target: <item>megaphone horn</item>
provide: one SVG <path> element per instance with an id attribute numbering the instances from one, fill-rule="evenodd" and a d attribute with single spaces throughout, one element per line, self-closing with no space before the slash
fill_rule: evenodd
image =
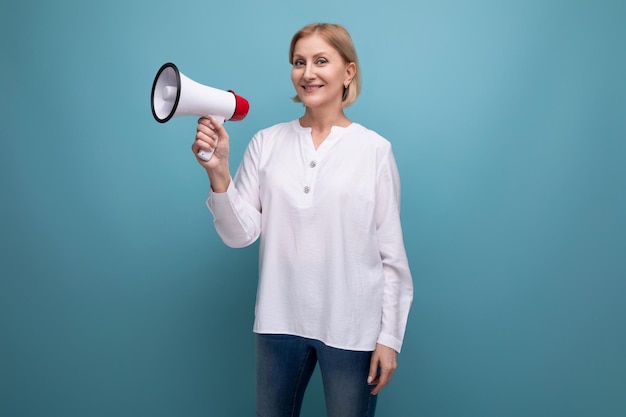
<path id="1" fill-rule="evenodd" d="M 164 123 L 177 116 L 192 115 L 204 117 L 211 117 L 222 124 L 227 120 L 235 121 L 244 120 L 249 110 L 249 104 L 246 99 L 236 94 L 232 90 L 226 91 L 200 84 L 190 79 L 180 72 L 174 63 L 165 63 L 158 71 L 154 80 L 151 93 L 151 107 L 154 118 L 160 123 Z M 208 162 L 214 152 L 199 151 L 198 156 Z"/>

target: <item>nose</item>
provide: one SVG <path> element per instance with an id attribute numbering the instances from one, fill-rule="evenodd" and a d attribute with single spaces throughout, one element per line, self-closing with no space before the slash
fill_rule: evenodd
<path id="1" fill-rule="evenodd" d="M 315 78 L 315 75 L 313 66 L 309 64 L 306 64 L 304 71 L 303 78 L 306 80 L 310 80 Z"/>

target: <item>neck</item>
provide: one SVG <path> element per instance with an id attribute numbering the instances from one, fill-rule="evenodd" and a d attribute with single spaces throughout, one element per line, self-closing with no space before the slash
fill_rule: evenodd
<path id="1" fill-rule="evenodd" d="M 299 120 L 301 126 L 311 128 L 311 135 L 313 142 L 314 148 L 318 149 L 319 147 L 329 134 L 333 126 L 346 127 L 352 123 L 345 115 L 342 110 L 333 112 L 319 113 L 321 112 L 307 108 L 304 115 Z"/>
<path id="2" fill-rule="evenodd" d="M 324 112 L 316 111 L 307 107 L 305 113 L 299 120 L 302 127 L 310 127 L 314 131 L 329 131 L 332 126 L 346 127 L 350 125 L 351 121 L 346 117 L 342 110 L 330 112 Z"/>

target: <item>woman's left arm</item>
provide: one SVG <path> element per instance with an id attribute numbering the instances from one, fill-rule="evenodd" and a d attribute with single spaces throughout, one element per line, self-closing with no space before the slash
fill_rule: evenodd
<path id="1" fill-rule="evenodd" d="M 382 157 L 377 175 L 376 194 L 376 224 L 380 255 L 383 266 L 384 280 L 381 329 L 375 351 L 372 356 L 370 373 L 373 383 L 378 383 L 372 394 L 378 393 L 389 381 L 397 366 L 397 354 L 401 349 L 410 308 L 413 298 L 413 283 L 404 244 L 400 218 L 400 181 L 398 169 L 390 146 Z"/>

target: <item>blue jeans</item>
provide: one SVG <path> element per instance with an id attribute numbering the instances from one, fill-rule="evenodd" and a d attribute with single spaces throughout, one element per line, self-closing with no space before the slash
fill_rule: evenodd
<path id="1" fill-rule="evenodd" d="M 299 417 L 305 390 L 318 362 L 319 364 L 324 390 L 328 417 L 374 417 L 377 396 L 371 394 L 372 387 L 367 384 L 367 380 L 372 352 L 350 351 L 330 347 L 319 341 L 291 335 L 269 334 L 256 334 L 256 417 Z"/>

